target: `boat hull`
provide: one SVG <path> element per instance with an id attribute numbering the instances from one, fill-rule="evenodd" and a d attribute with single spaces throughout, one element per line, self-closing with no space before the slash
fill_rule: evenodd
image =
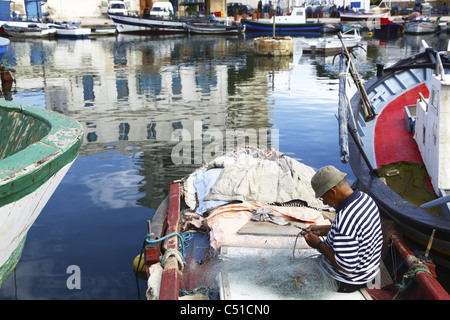
<path id="1" fill-rule="evenodd" d="M 303 52 L 316 52 L 331 53 L 340 52 L 342 46 L 341 42 L 339 38 L 322 38 L 318 39 L 309 39 L 302 41 L 306 44 L 303 48 Z M 362 38 L 361 36 L 358 36 L 350 39 L 348 38 L 343 40 L 347 48 L 351 48 L 357 46 L 360 42 Z"/>
<path id="2" fill-rule="evenodd" d="M 91 29 L 89 28 L 82 28 L 66 29 L 62 28 L 60 29 L 56 29 L 56 35 L 57 37 L 66 38 L 85 38 L 89 37 L 91 33 Z"/>
<path id="3" fill-rule="evenodd" d="M 109 16 L 116 26 L 117 32 L 122 33 L 182 33 L 186 32 L 185 22 L 180 20 L 167 20 L 151 19 L 141 18 L 137 16 L 131 16 L 116 14 L 108 13 Z"/>
<path id="4" fill-rule="evenodd" d="M 439 24 L 438 23 L 423 21 L 424 22 L 416 21 L 411 21 L 406 23 L 405 22 L 404 30 L 403 32 L 407 34 L 427 34 L 436 32 L 439 28 Z"/>
<path id="5" fill-rule="evenodd" d="M 384 11 L 386 12 L 376 13 L 341 13 L 340 16 L 340 20 L 343 21 L 366 21 L 370 19 L 374 19 L 387 18 L 389 17 L 389 11 Z"/>
<path id="6" fill-rule="evenodd" d="M 212 24 L 214 25 L 207 24 L 203 24 L 187 23 L 186 25 L 189 33 L 202 34 L 234 34 L 236 35 L 245 32 L 245 26 L 235 25 L 229 26 L 222 24 Z"/>
<path id="7" fill-rule="evenodd" d="M 46 181 L 43 185 L 33 192 L 22 198 L 5 206 L 0 207 L 0 286 L 2 285 L 16 265 L 21 256 L 21 252 L 23 248 L 27 233 L 41 212 L 71 166 L 73 162 L 71 162 L 56 173 Z"/>
<path id="8" fill-rule="evenodd" d="M 17 38 L 47 38 L 54 37 L 56 33 L 56 29 L 44 28 L 38 28 L 18 27 L 3 25 L 4 32 L 9 36 L 11 36 Z"/>
<path id="9" fill-rule="evenodd" d="M 428 92 L 424 83 L 431 77 L 435 63 L 428 63 L 428 53 L 424 52 L 414 58 L 407 58 L 390 68 L 391 71 L 385 70 L 383 76 L 375 77 L 368 81 L 364 86 L 377 116 L 369 122 L 364 122 L 363 111 L 360 94 L 356 93 L 350 102 L 353 114 L 359 115 L 358 128 L 361 144 L 357 143 L 352 137 L 348 138 L 349 144 L 350 164 L 354 173 L 358 180 L 358 187 L 371 195 L 377 203 L 382 213 L 396 221 L 405 233 L 420 244 L 427 244 L 434 228 L 435 232 L 433 247 L 435 259 L 443 262 L 450 259 L 450 220 L 442 216 L 435 215 L 405 200 L 380 180 L 373 168 L 379 168 L 381 164 L 381 150 L 388 148 L 399 151 L 409 151 L 398 155 L 396 161 L 410 161 L 417 162 L 422 160 L 417 157 L 418 150 L 407 150 L 406 145 L 417 148 L 416 143 L 408 139 L 413 139 L 412 134 L 407 135 L 406 124 L 404 130 L 404 136 L 393 136 L 393 127 L 378 131 L 390 132 L 390 143 L 384 143 L 377 148 L 375 133 L 375 127 L 381 125 L 378 120 L 384 109 L 392 103 L 398 104 L 402 108 L 406 105 L 416 103 L 420 92 L 427 98 Z M 401 119 L 396 119 L 397 123 L 404 124 L 404 111 Z M 395 147 L 394 142 L 398 141 L 402 138 L 402 145 Z M 418 62 L 429 67 L 419 67 Z M 394 150 L 386 153 L 393 154 Z"/>
<path id="10" fill-rule="evenodd" d="M 58 113 L 13 102 L 0 101 L 0 163 L 0 284 L 4 281 L 15 265 L 20 253 L 26 234 L 65 175 L 78 155 L 83 139 L 83 131 L 81 126 L 77 121 Z"/>
<path id="11" fill-rule="evenodd" d="M 322 32 L 325 25 L 324 23 L 276 23 L 275 28 L 276 33 L 291 33 L 295 32 L 316 33 Z M 269 22 L 247 19 L 241 19 L 241 22 L 245 27 L 247 31 L 266 32 L 273 32 L 273 22 Z"/>

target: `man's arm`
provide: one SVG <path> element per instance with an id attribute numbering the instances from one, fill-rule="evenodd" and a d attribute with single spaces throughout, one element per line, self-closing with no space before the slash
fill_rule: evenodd
<path id="1" fill-rule="evenodd" d="M 305 239 L 309 246 L 313 248 L 317 249 L 329 260 L 331 264 L 340 270 L 346 273 L 352 273 L 345 270 L 337 264 L 336 260 L 335 259 L 335 254 L 334 250 L 330 247 L 328 247 L 325 243 L 321 241 L 319 237 L 311 233 L 305 233 L 304 235 Z"/>

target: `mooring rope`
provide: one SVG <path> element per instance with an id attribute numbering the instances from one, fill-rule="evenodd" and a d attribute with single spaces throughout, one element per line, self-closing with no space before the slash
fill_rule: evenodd
<path id="1" fill-rule="evenodd" d="M 432 275 L 428 268 L 425 266 L 421 266 L 421 264 L 420 263 L 412 266 L 408 272 L 403 275 L 402 282 L 401 284 L 396 284 L 398 290 L 396 294 L 393 298 L 392 300 L 395 300 L 399 294 L 401 292 L 406 289 L 407 286 L 406 281 L 409 279 L 416 279 L 416 274 L 419 272 L 424 272 L 430 275 Z"/>

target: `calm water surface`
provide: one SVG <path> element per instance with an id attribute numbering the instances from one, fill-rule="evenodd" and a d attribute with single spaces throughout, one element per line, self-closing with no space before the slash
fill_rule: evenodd
<path id="1" fill-rule="evenodd" d="M 252 35 L 241 38 L 186 36 L 154 37 L 120 35 L 116 37 L 81 40 L 12 40 L 7 56 L 15 70 L 16 82 L 13 100 L 66 114 L 78 120 L 84 127 L 85 135 L 80 155 L 29 232 L 22 257 L 16 269 L 0 290 L 0 299 L 139 299 L 138 290 L 131 263 L 139 252 L 146 231 L 146 220 L 151 219 L 156 208 L 168 193 L 169 183 L 186 175 L 211 156 L 228 150 L 224 138 L 227 134 L 239 132 L 255 133 L 259 140 L 315 168 L 332 164 L 349 174 L 350 180 L 355 180 L 350 167 L 341 163 L 339 157 L 337 120 L 338 90 L 338 63 L 333 64 L 333 56 L 302 54 L 296 37 L 294 57 L 279 59 L 259 58 L 252 53 Z M 426 38 L 430 45 L 446 48 L 447 35 L 436 37 L 402 37 L 386 41 L 365 36 L 362 49 L 357 50 L 357 66 L 364 80 L 374 75 L 376 63 L 390 64 L 420 50 L 420 39 Z M 195 150 L 184 154 L 184 164 L 171 154 L 180 144 L 177 128 L 190 135 L 190 146 Z M 66 269 L 74 264 L 81 270 L 81 289 L 68 289 L 66 282 L 71 274 Z M 146 281 L 139 281 L 141 298 L 145 297 Z"/>

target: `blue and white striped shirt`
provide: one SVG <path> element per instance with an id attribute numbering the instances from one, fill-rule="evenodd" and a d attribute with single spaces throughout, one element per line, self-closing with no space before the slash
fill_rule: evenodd
<path id="1" fill-rule="evenodd" d="M 346 273 L 333 266 L 325 256 L 322 255 L 321 264 L 336 280 L 347 283 L 356 284 L 363 284 L 373 279 L 379 270 L 383 240 L 379 212 L 374 200 L 365 193 L 355 190 L 351 195 L 342 201 L 336 211 L 336 217 L 333 222 L 324 244 L 334 249 L 336 263 L 345 270 L 351 273 Z"/>

